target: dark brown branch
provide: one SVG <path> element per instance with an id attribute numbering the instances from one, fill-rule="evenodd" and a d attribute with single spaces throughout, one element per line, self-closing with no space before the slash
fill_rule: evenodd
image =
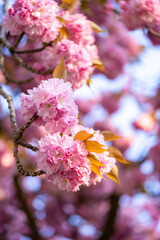
<path id="1" fill-rule="evenodd" d="M 106 223 L 105 224 L 103 234 L 99 240 L 110 240 L 112 236 L 115 231 L 115 221 L 117 213 L 117 212 L 119 205 L 119 196 L 115 194 L 112 194 L 110 197 L 110 209 L 108 214 L 107 215 Z"/>
<path id="2" fill-rule="evenodd" d="M 32 144 L 25 143 L 19 140 L 18 143 L 20 145 L 27 148 L 33 150 L 31 151 L 36 151 L 39 149 L 35 146 L 30 145 Z"/>
<path id="3" fill-rule="evenodd" d="M 4 67 L 4 57 L 2 53 L 2 47 L 0 50 L 0 68 L 6 80 L 11 83 L 18 84 L 25 84 L 30 82 L 34 80 L 33 76 L 32 78 L 25 79 L 27 80 L 20 80 L 18 81 L 14 79 L 10 78 Z M 2 46 L 2 43 L 1 44 Z"/>
<path id="4" fill-rule="evenodd" d="M 24 131 L 29 127 L 34 120 L 38 117 L 36 113 L 18 132 L 18 129 L 16 121 L 16 116 L 12 97 L 5 92 L 0 85 L 0 95 L 1 95 L 6 99 L 8 103 L 8 107 L 10 112 L 10 118 L 11 126 L 13 130 L 14 148 L 14 155 L 18 171 L 23 175 L 28 176 L 39 176 L 43 174 L 45 174 L 45 172 L 41 170 L 33 172 L 31 170 L 31 172 L 24 170 L 22 166 L 18 157 L 18 145 L 23 142 L 18 143 L 18 142 L 22 136 Z M 8 44 L 5 40 L 5 33 L 3 30 L 1 24 L 0 26 L 0 68 L 6 79 L 7 80 L 14 83 L 17 83 L 17 81 L 15 81 L 9 78 L 5 70 L 4 66 L 3 47 L 4 45 L 5 47 L 7 43 Z M 12 48 L 11 52 L 15 51 L 14 50 L 18 45 L 23 36 L 23 34 L 21 34 Z M 37 149 L 37 148 L 32 146 L 32 149 L 30 144 L 23 144 L 23 146 L 28 147 L 34 151 L 38 150 Z M 21 82 L 20 82 L 21 84 L 23 83 Z"/>
<path id="5" fill-rule="evenodd" d="M 42 170 L 36 171 L 25 171 L 27 170 L 23 169 L 23 166 L 22 166 L 18 157 L 18 143 L 15 143 L 14 148 L 14 156 L 15 158 L 18 171 L 21 175 L 28 176 L 33 176 L 31 177 L 39 176 L 44 174 L 46 173 Z"/>
<path id="6" fill-rule="evenodd" d="M 15 51 L 13 50 L 16 49 L 24 35 L 24 33 L 21 33 L 17 38 L 14 44 L 11 48 L 11 51 Z"/>
<path id="7" fill-rule="evenodd" d="M 38 70 L 30 66 L 24 62 L 23 61 L 20 57 L 15 54 L 16 53 L 11 52 L 12 55 L 17 62 L 22 66 L 29 71 L 37 74 L 44 75 L 52 74 L 53 73 L 53 69 L 51 70 L 52 69 L 42 70 Z"/>
<path id="8" fill-rule="evenodd" d="M 36 112 L 29 121 L 25 124 L 24 125 L 18 132 L 15 137 L 15 140 L 18 141 L 22 136 L 25 130 L 38 118 L 38 116 Z"/>
<path id="9" fill-rule="evenodd" d="M 8 103 L 8 107 L 10 112 L 10 116 L 11 126 L 13 130 L 14 136 L 17 132 L 18 128 L 17 129 L 16 117 L 15 110 L 13 105 L 13 101 L 11 96 L 5 93 L 5 92 L 1 87 L 0 85 L 0 95 L 1 95 L 6 99 Z"/>
<path id="10" fill-rule="evenodd" d="M 39 234 L 38 229 L 35 222 L 36 222 L 31 210 L 28 205 L 27 200 L 26 202 L 26 198 L 23 191 L 22 190 L 20 183 L 20 182 L 17 175 L 14 178 L 14 183 L 16 188 L 17 194 L 17 196 L 21 204 L 22 209 L 25 213 L 27 217 L 28 221 L 28 223 L 32 231 L 32 239 L 37 240 L 41 240 L 41 236 Z"/>
<path id="11" fill-rule="evenodd" d="M 52 42 L 51 42 L 47 44 L 42 44 L 44 45 L 40 48 L 35 49 L 21 50 L 14 50 L 14 53 L 19 54 L 35 53 L 38 52 L 43 51 L 46 47 L 51 46 L 52 46 Z"/>
<path id="12" fill-rule="evenodd" d="M 10 46 L 10 44 L 2 38 L 0 38 L 0 42 L 3 43 L 4 46 L 7 47 L 11 54 L 18 63 L 23 67 L 29 71 L 34 73 L 36 74 L 43 75 L 47 75 L 52 74 L 54 69 L 49 69 L 51 68 L 44 70 L 39 70 L 34 68 L 30 66 L 22 60 L 23 59 L 19 57 L 15 52 L 14 47 Z"/>

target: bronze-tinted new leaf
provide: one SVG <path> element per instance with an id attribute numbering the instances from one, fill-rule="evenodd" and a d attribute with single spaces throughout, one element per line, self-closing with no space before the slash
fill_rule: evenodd
<path id="1" fill-rule="evenodd" d="M 61 1 L 70 5 L 72 2 L 72 0 L 63 0 Z"/>
<path id="2" fill-rule="evenodd" d="M 93 137 L 94 133 L 92 134 L 89 133 L 84 130 L 79 131 L 76 135 L 75 134 L 74 141 L 76 141 L 78 139 L 82 141 L 89 139 L 92 137 Z"/>
<path id="3" fill-rule="evenodd" d="M 122 163 L 129 164 L 129 162 L 127 162 L 124 158 L 122 154 L 117 148 L 113 147 L 109 147 L 108 149 L 109 153 L 109 156 L 112 157 L 116 158 L 116 160 Z"/>
<path id="4" fill-rule="evenodd" d="M 100 163 L 98 159 L 92 154 L 88 154 L 87 156 L 90 161 L 90 163 L 95 165 L 98 166 L 106 166 L 104 164 Z"/>
<path id="5" fill-rule="evenodd" d="M 118 172 L 118 169 L 116 165 L 114 165 L 109 173 L 106 173 L 106 176 L 114 181 L 119 184 L 120 184 Z"/>
<path id="6" fill-rule="evenodd" d="M 55 69 L 53 73 L 53 77 L 55 78 L 64 79 L 62 80 L 66 81 L 66 69 L 64 63 L 64 57 L 63 57 L 61 62 Z"/>
<path id="7" fill-rule="evenodd" d="M 121 138 L 121 137 L 114 134 L 113 132 L 109 131 L 102 131 L 101 133 L 103 134 L 105 142 L 106 141 L 113 141 L 118 139 Z"/>
<path id="8" fill-rule="evenodd" d="M 96 141 L 95 141 L 88 140 L 84 141 L 86 148 L 89 152 L 102 153 L 105 151 L 108 151 L 102 147 L 104 147 L 104 146 L 98 142 Z"/>
<path id="9" fill-rule="evenodd" d="M 91 21 L 90 22 L 91 27 L 93 31 L 93 32 L 98 33 L 103 32 L 103 30 L 95 23 Z"/>
<path id="10" fill-rule="evenodd" d="M 95 67 L 104 72 L 106 72 L 106 70 L 104 68 L 102 61 L 99 59 L 93 59 L 93 67 Z"/>
<path id="11" fill-rule="evenodd" d="M 96 174 L 103 178 L 103 176 L 101 174 L 99 167 L 93 164 L 91 164 L 91 170 Z"/>

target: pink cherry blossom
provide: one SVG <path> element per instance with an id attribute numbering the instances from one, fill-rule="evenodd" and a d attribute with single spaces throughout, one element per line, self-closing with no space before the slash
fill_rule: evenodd
<path id="1" fill-rule="evenodd" d="M 133 29 L 139 28 L 152 27 L 160 23 L 160 5 L 158 0 L 141 0 L 125 1 L 121 0 L 120 3 L 120 7 L 121 7 L 123 11 L 122 15 L 122 19 L 130 30 L 135 30 Z"/>
<path id="2" fill-rule="evenodd" d="M 52 47 L 48 47 L 47 49 L 42 52 L 41 57 L 43 60 L 45 56 L 46 61 L 44 63 L 45 67 L 56 67 L 62 61 L 62 57 L 64 57 L 64 61 L 67 72 L 67 81 L 69 81 L 74 89 L 76 89 L 80 87 L 87 82 L 87 81 L 94 70 L 93 63 L 93 57 L 94 55 L 96 59 L 97 53 L 97 49 L 93 47 L 95 46 L 88 46 L 88 48 L 82 47 L 72 41 L 68 39 L 63 39 L 63 40 L 59 42 L 55 45 Z"/>
<path id="3" fill-rule="evenodd" d="M 85 15 L 79 13 L 70 15 L 68 11 L 64 11 L 61 13 L 61 17 L 67 22 L 63 24 L 66 28 L 68 33 L 71 40 L 78 44 L 84 45 L 84 46 L 93 44 L 95 41 L 93 34 L 92 36 L 93 32 L 90 23 L 89 19 L 88 21 Z"/>
<path id="4" fill-rule="evenodd" d="M 39 117 L 35 122 L 36 124 L 45 126 L 46 130 L 52 133 L 55 132 L 60 132 L 69 131 L 71 127 L 77 123 L 77 116 L 78 112 L 77 107 L 73 99 L 73 93 L 71 88 L 70 83 L 64 83 L 62 79 L 53 78 L 42 82 L 38 87 L 34 87 L 32 90 L 28 90 L 28 94 L 21 93 L 22 112 L 26 120 L 29 120 L 36 112 Z"/>
<path id="5" fill-rule="evenodd" d="M 10 35 L 16 35 L 25 32 L 28 38 L 30 39 L 39 40 L 45 42 L 49 42 L 54 40 L 57 36 L 60 28 L 61 28 L 61 24 L 56 17 L 60 14 L 60 10 L 56 2 L 51 0 L 36 0 L 38 1 L 30 0 L 16 0 L 13 5 L 8 11 L 8 15 L 5 16 L 3 22 L 4 28 L 12 34 Z"/>
<path id="6" fill-rule="evenodd" d="M 59 135 L 59 133 L 54 133 L 56 134 L 46 136 L 39 141 L 38 144 L 39 149 L 37 157 L 37 162 L 38 166 L 46 172 L 47 178 L 51 180 L 55 184 L 62 190 L 75 191 L 79 190 L 79 186 L 84 185 L 88 185 L 89 183 L 91 169 L 90 171 L 90 163 L 87 157 L 88 152 L 85 147 L 84 143 L 79 140 L 74 141 L 72 137 L 65 134 L 62 136 Z"/>

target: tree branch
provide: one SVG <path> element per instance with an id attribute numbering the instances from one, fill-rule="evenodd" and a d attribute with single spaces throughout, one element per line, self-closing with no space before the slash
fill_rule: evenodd
<path id="1" fill-rule="evenodd" d="M 25 124 L 24 125 L 18 132 L 15 137 L 16 142 L 17 141 L 21 138 L 22 138 L 22 136 L 25 130 L 38 118 L 38 116 L 36 112 L 29 121 Z"/>
<path id="2" fill-rule="evenodd" d="M 117 212 L 119 205 L 119 196 L 113 193 L 110 197 L 110 209 L 108 215 L 107 213 L 107 217 L 104 229 L 103 234 L 99 240 L 110 240 L 115 230 L 115 226 L 114 226 L 117 213 Z"/>
<path id="3" fill-rule="evenodd" d="M 16 49 L 24 35 L 24 32 L 20 34 L 17 38 L 14 44 L 11 48 L 11 51 L 14 51 Z"/>
<path id="4" fill-rule="evenodd" d="M 49 69 L 51 68 L 44 70 L 39 70 L 34 68 L 30 66 L 26 63 L 18 56 L 17 55 L 15 51 L 13 46 L 10 46 L 10 44 L 2 38 L 0 38 L 0 42 L 4 44 L 3 45 L 7 48 L 8 48 L 8 49 L 15 60 L 22 66 L 29 71 L 40 75 L 45 75 L 52 74 L 54 69 Z M 47 46 L 45 46 L 41 48 L 40 49 L 44 50 L 43 49 Z M 48 46 L 51 44 L 50 42 Z M 38 52 L 39 50 L 38 48 Z"/>
<path id="5" fill-rule="evenodd" d="M 27 171 L 23 169 L 23 166 L 22 166 L 18 157 L 18 143 L 15 143 L 14 146 L 14 156 L 15 158 L 18 171 L 21 175 L 28 176 L 33 176 L 31 177 L 39 176 L 44 174 L 46 173 L 42 170 L 36 171 Z"/>
<path id="6" fill-rule="evenodd" d="M 23 61 L 20 57 L 15 54 L 14 52 L 10 51 L 15 60 L 22 66 L 29 71 L 37 74 L 44 75 L 52 74 L 53 72 L 53 68 L 52 70 L 50 69 L 42 70 L 38 70 L 30 66 L 24 62 Z"/>
<path id="7" fill-rule="evenodd" d="M 30 145 L 32 144 L 25 143 L 19 140 L 18 143 L 20 145 L 32 150 L 32 151 L 36 151 L 35 152 L 39 149 L 35 146 Z"/>
<path id="8" fill-rule="evenodd" d="M 46 47 L 51 46 L 52 46 L 52 42 L 51 42 L 47 44 L 42 44 L 44 45 L 40 48 L 35 49 L 21 50 L 14 50 L 14 53 L 19 54 L 35 53 L 38 52 L 43 51 Z"/>
<path id="9" fill-rule="evenodd" d="M 36 222 L 31 210 L 28 205 L 27 200 L 26 202 L 26 197 L 24 196 L 24 192 L 22 190 L 18 177 L 18 176 L 17 174 L 14 178 L 14 182 L 16 189 L 18 198 L 21 204 L 22 209 L 25 213 L 27 217 L 29 225 L 32 231 L 32 239 L 37 240 L 41 240 L 41 236 L 40 236 L 35 222 Z"/>
<path id="10" fill-rule="evenodd" d="M 5 92 L 0 85 L 0 95 L 1 95 L 6 99 L 8 103 L 8 107 L 10 111 L 10 118 L 11 126 L 13 130 L 13 134 L 16 135 L 18 130 L 17 124 L 16 121 L 16 117 L 15 110 L 13 105 L 13 101 L 11 96 L 5 93 Z"/>

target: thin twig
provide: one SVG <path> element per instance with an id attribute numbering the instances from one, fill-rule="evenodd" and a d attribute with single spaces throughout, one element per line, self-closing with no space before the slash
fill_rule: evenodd
<path id="1" fill-rule="evenodd" d="M 51 42 L 47 44 L 45 44 L 40 48 L 35 49 L 21 50 L 14 50 L 14 53 L 19 54 L 21 54 L 34 53 L 42 51 L 47 47 L 52 45 L 52 42 Z"/>
<path id="2" fill-rule="evenodd" d="M 18 143 L 20 145 L 25 147 L 26 148 L 31 149 L 31 150 L 36 152 L 38 149 L 37 147 L 27 143 L 25 143 L 19 140 Z"/>
<path id="3" fill-rule="evenodd" d="M 12 55 L 17 62 L 26 69 L 31 72 L 42 75 L 48 75 L 53 73 L 53 69 L 50 69 L 50 68 L 46 70 L 38 70 L 32 67 L 27 64 L 18 56 L 16 56 L 18 55 L 12 52 L 11 53 Z"/>
<path id="4" fill-rule="evenodd" d="M 28 176 L 33 176 L 31 177 L 39 176 L 44 174 L 46 173 L 42 170 L 36 171 L 26 171 L 21 164 L 18 156 L 18 143 L 15 143 L 14 148 L 14 156 L 15 158 L 18 171 L 21 175 Z"/>
<path id="5" fill-rule="evenodd" d="M 32 117 L 33 118 L 29 118 L 31 119 L 25 124 L 23 126 L 18 132 L 15 137 L 15 141 L 18 141 L 21 137 L 22 139 L 22 136 L 25 130 L 38 118 L 38 116 L 36 112 Z"/>
<path id="6" fill-rule="evenodd" d="M 11 48 L 11 49 L 13 52 L 15 48 L 16 49 L 24 35 L 24 32 L 20 34 L 17 38 L 14 44 Z"/>
<path id="7" fill-rule="evenodd" d="M 34 78 L 33 77 L 23 80 L 16 80 L 10 77 L 9 76 L 4 67 L 5 66 L 1 64 L 3 56 L 2 58 L 1 56 L 0 63 L 0 67 L 3 74 L 7 82 L 21 85 L 24 84 L 28 83 L 34 80 Z"/>
<path id="8" fill-rule="evenodd" d="M 5 92 L 0 85 L 0 95 L 1 95 L 6 99 L 8 103 L 8 107 L 10 111 L 10 116 L 11 126 L 13 130 L 14 135 L 16 134 L 18 129 L 16 121 L 16 117 L 15 110 L 13 105 L 13 101 L 11 96 L 5 93 Z"/>
<path id="9" fill-rule="evenodd" d="M 40 236 L 35 222 L 36 222 L 31 210 L 28 205 L 27 201 L 26 200 L 26 196 L 25 198 L 24 193 L 21 187 L 19 179 L 18 180 L 19 176 L 17 174 L 14 178 L 14 182 L 16 189 L 18 198 L 21 204 L 22 209 L 26 214 L 28 221 L 29 224 L 32 231 L 32 239 L 37 240 L 41 240 L 41 236 Z"/>
<path id="10" fill-rule="evenodd" d="M 10 78 L 4 67 L 4 57 L 2 53 L 2 47 L 0 49 L 0 68 L 5 78 L 8 82 L 21 85 L 21 84 L 25 84 L 30 82 L 34 80 L 34 79 L 33 77 L 23 80 L 18 80 L 18 81 L 14 79 Z M 2 45 L 2 43 L 0 44 Z"/>
<path id="11" fill-rule="evenodd" d="M 16 53 L 14 49 L 14 47 L 13 47 L 6 41 L 2 38 L 0 38 L 0 42 L 3 43 L 4 46 L 9 50 L 11 54 L 18 63 L 26 69 L 31 72 L 41 75 L 47 75 L 52 74 L 54 69 L 50 69 L 50 68 L 43 70 L 39 70 L 34 68 L 30 66 L 22 60 L 23 59 L 19 57 Z M 45 48 L 44 46 L 43 49 Z"/>

